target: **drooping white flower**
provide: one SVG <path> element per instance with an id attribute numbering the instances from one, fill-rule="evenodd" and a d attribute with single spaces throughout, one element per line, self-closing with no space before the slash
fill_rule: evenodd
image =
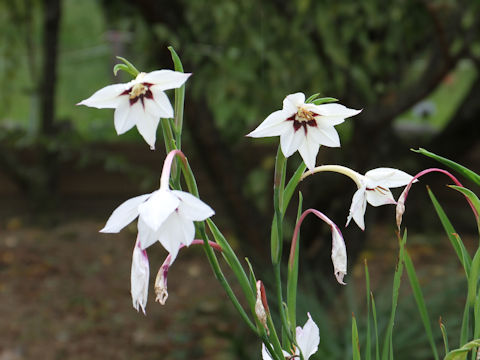
<path id="1" fill-rule="evenodd" d="M 377 168 L 367 172 L 364 176 L 356 173 L 358 190 L 354 194 L 348 216 L 346 225 L 348 225 L 352 218 L 363 231 L 365 229 L 364 216 L 366 210 L 367 202 L 375 207 L 388 204 L 396 204 L 390 189 L 407 185 L 414 177 L 400 170 L 392 168 Z"/>
<path id="2" fill-rule="evenodd" d="M 134 249 L 132 258 L 131 275 L 131 291 L 133 307 L 138 311 L 141 309 L 145 315 L 145 311 L 148 295 L 149 271 L 149 263 L 146 251 L 141 248 L 139 240 L 137 239 Z"/>
<path id="3" fill-rule="evenodd" d="M 172 263 L 182 245 L 189 246 L 194 239 L 195 231 L 193 221 L 202 221 L 214 215 L 214 211 L 206 204 L 194 196 L 186 192 L 162 188 L 152 193 L 139 196 L 128 200 L 119 206 L 111 215 L 101 232 L 110 233 L 117 233 L 138 216 L 138 237 L 142 249 L 146 249 L 158 240 L 172 256 Z"/>
<path id="4" fill-rule="evenodd" d="M 152 149 L 154 149 L 156 137 L 156 133 L 160 118 L 172 118 L 174 113 L 172 106 L 167 96 L 164 91 L 170 89 L 178 88 L 183 85 L 191 74 L 187 74 L 170 70 L 159 70 L 148 73 L 139 73 L 135 79 L 127 83 L 110 85 L 99 90 L 86 100 L 81 101 L 78 105 L 84 105 L 99 108 L 115 108 L 114 119 L 115 128 L 118 135 L 125 133 L 136 125 L 139 132 Z"/>
<path id="5" fill-rule="evenodd" d="M 171 166 L 174 156 L 179 155 L 185 161 L 183 153 L 179 150 L 172 150 L 167 156 L 163 167 L 159 190 L 127 200 L 112 213 L 105 226 L 100 232 L 111 233 L 116 233 L 138 217 L 138 238 L 142 249 L 146 249 L 158 240 L 171 255 L 171 263 L 175 260 L 181 245 L 188 246 L 194 241 L 195 230 L 193 221 L 202 221 L 214 215 L 214 210 L 198 198 L 186 192 L 169 189 L 169 182 Z"/>
<path id="6" fill-rule="evenodd" d="M 312 319 L 310 313 L 307 313 L 308 319 L 304 326 L 296 328 L 296 341 L 298 345 L 298 348 L 292 350 L 292 352 L 283 351 L 283 353 L 286 358 L 291 357 L 296 355 L 298 357 L 300 354 L 300 350 L 303 355 L 304 360 L 308 360 L 312 355 L 318 351 L 318 347 L 320 340 L 319 328 Z M 271 360 L 273 359 L 264 345 L 262 347 L 262 360 Z"/>
<path id="7" fill-rule="evenodd" d="M 308 168 L 312 170 L 315 166 L 316 157 L 318 153 L 320 145 L 332 147 L 340 147 L 340 142 L 338 134 L 333 126 L 343 123 L 345 119 L 358 114 L 361 110 L 350 109 L 340 104 L 325 104 L 317 105 L 310 103 L 305 103 L 305 95 L 301 93 L 287 95 L 283 102 L 283 109 L 276 111 L 271 114 L 253 131 L 246 136 L 253 137 L 261 137 L 280 136 L 280 142 L 282 151 L 285 157 L 288 157 L 298 150 Z"/>

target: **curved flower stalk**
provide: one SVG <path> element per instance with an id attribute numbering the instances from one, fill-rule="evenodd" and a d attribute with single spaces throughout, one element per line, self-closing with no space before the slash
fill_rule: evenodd
<path id="1" fill-rule="evenodd" d="M 149 270 L 149 263 L 147 253 L 145 250 L 141 249 L 140 243 L 137 236 L 132 258 L 131 275 L 131 291 L 133 307 L 138 311 L 141 309 L 144 314 L 146 314 L 145 310 L 148 296 Z"/>
<path id="2" fill-rule="evenodd" d="M 155 288 L 156 299 L 161 305 L 165 304 L 168 298 L 167 283 L 167 277 L 169 269 L 172 264 L 174 259 L 170 253 L 160 267 L 156 277 L 154 290 Z M 221 252 L 222 248 L 216 242 L 209 241 L 209 245 L 216 250 Z M 196 239 L 192 241 L 191 245 L 203 245 L 205 241 Z M 186 246 L 185 245 L 181 245 L 180 249 Z"/>
<path id="3" fill-rule="evenodd" d="M 308 360 L 312 355 L 318 351 L 318 346 L 320 342 L 320 337 L 319 328 L 312 319 L 310 313 L 307 313 L 308 319 L 304 326 L 296 328 L 296 342 L 299 347 L 295 347 L 288 352 L 283 349 L 283 353 L 286 359 L 299 358 L 300 356 L 300 351 L 303 356 L 304 360 Z M 273 357 L 269 353 L 264 344 L 262 347 L 262 360 L 273 360 Z"/>
<path id="4" fill-rule="evenodd" d="M 347 272 L 347 257 L 345 243 L 342 234 L 337 225 L 321 212 L 315 209 L 307 209 L 301 215 L 295 227 L 292 239 L 289 261 L 289 266 L 292 267 L 293 265 L 297 239 L 298 239 L 298 233 L 302 222 L 309 213 L 312 213 L 325 222 L 331 227 L 332 235 L 332 251 L 331 256 L 334 269 L 334 274 L 337 280 L 340 284 L 345 285 L 343 279 Z"/>
<path id="5" fill-rule="evenodd" d="M 174 114 L 173 108 L 167 96 L 164 91 L 170 89 L 178 88 L 183 85 L 191 74 L 187 74 L 170 70 L 159 70 L 148 73 L 139 73 L 134 80 L 127 83 L 117 84 L 107 86 L 97 91 L 90 97 L 77 104 L 91 107 L 102 108 L 115 108 L 114 119 L 115 128 L 118 135 L 123 134 L 135 126 L 148 144 L 153 150 L 155 147 L 156 133 L 160 118 L 172 118 Z"/>
<path id="6" fill-rule="evenodd" d="M 325 171 L 337 172 L 345 175 L 349 177 L 356 183 L 358 190 L 354 193 L 346 224 L 347 227 L 352 218 L 361 230 L 365 230 L 364 215 L 366 211 L 367 203 L 376 207 L 388 204 L 396 204 L 390 189 L 407 185 L 414 177 L 400 170 L 393 168 L 377 168 L 366 172 L 364 176 L 353 170 L 343 166 L 337 165 L 323 165 L 315 168 L 301 176 L 301 180 L 312 174 Z"/>
<path id="7" fill-rule="evenodd" d="M 250 132 L 247 136 L 258 138 L 263 137 L 280 136 L 280 142 L 282 151 L 285 157 L 288 157 L 298 150 L 308 168 L 312 170 L 315 166 L 316 157 L 318 153 L 320 145 L 332 147 L 340 147 L 340 142 L 338 134 L 333 126 L 343 123 L 345 119 L 358 114 L 361 110 L 350 109 L 340 104 L 325 104 L 317 105 L 310 103 L 305 103 L 305 95 L 301 93 L 287 95 L 283 102 L 283 109 L 274 112 L 267 117 L 254 131 Z"/>
<path id="8" fill-rule="evenodd" d="M 169 153 L 164 163 L 161 179 L 160 189 L 151 193 L 135 197 L 124 202 L 112 213 L 105 226 L 100 232 L 109 233 L 117 233 L 138 217 L 138 237 L 142 251 L 158 240 L 170 254 L 173 261 L 182 245 L 189 246 L 194 239 L 195 232 L 194 221 L 202 221 L 214 215 L 213 209 L 196 197 L 186 192 L 169 189 L 169 181 L 171 164 L 174 156 L 178 155 L 185 159 L 183 153 L 177 149 Z"/>
<path id="9" fill-rule="evenodd" d="M 396 210 L 396 220 L 398 229 L 400 232 L 400 228 L 404 212 L 405 212 L 405 204 L 408 194 L 413 183 L 414 182 L 418 181 L 417 179 L 428 173 L 433 172 L 438 172 L 447 175 L 457 186 L 464 187 L 456 177 L 449 172 L 445 170 L 437 168 L 430 168 L 422 171 L 415 175 L 405 188 L 399 198 L 397 203 Z M 466 195 L 465 197 L 471 207 L 474 214 L 478 221 L 479 214 L 478 213 L 471 201 Z"/>

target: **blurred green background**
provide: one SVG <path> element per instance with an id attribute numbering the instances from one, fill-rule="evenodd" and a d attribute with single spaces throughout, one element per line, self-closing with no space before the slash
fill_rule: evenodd
<path id="1" fill-rule="evenodd" d="M 180 55 L 186 71 L 193 73 L 186 86 L 185 131 L 184 149 L 196 174 L 202 198 L 216 209 L 217 219 L 235 246 L 261 268 L 269 264 L 268 235 L 271 211 L 273 165 L 278 139 L 252 139 L 244 137 L 270 113 L 281 108 L 283 98 L 294 91 L 336 97 L 343 105 L 363 110 L 361 114 L 338 126 L 342 149 L 321 148 L 316 164 L 339 163 L 363 172 L 379 166 L 398 167 L 413 174 L 436 163 L 408 150 L 423 147 L 479 171 L 480 55 L 479 2 L 464 0 L 346 0 L 340 1 L 286 0 L 139 0 L 135 1 L 111 0 L 0 0 L 0 241 L 0 293 L 13 299 L 0 310 L 7 335 L 0 343 L 0 360 L 37 357 L 55 359 L 111 358 L 148 359 L 161 356 L 170 359 L 222 359 L 259 358 L 257 342 L 248 337 L 219 291 L 220 303 L 195 292 L 201 306 L 185 305 L 175 315 L 149 300 L 154 312 L 146 319 L 134 313 L 128 305 L 128 269 L 135 228 L 122 239 L 95 234 L 112 210 L 128 197 L 155 190 L 165 154 L 160 139 L 153 153 L 134 129 L 118 137 L 113 128 L 113 111 L 74 106 L 98 89 L 111 83 L 129 81 L 128 75 L 111 73 L 117 55 L 128 59 L 144 72 L 173 67 L 167 46 L 172 45 Z M 303 272 L 305 276 L 299 314 L 302 321 L 309 310 L 321 327 L 321 349 L 318 358 L 343 359 L 350 357 L 349 323 L 352 310 L 361 317 L 363 309 L 363 258 L 369 259 L 378 273 L 374 282 L 388 305 L 389 270 L 393 269 L 396 248 L 392 208 L 367 209 L 367 230 L 363 234 L 353 225 L 344 230 L 349 256 L 349 286 L 340 289 L 332 281 L 328 231 L 311 219 L 302 230 Z M 416 235 L 411 241 L 433 301 L 435 317 L 448 315 L 464 285 L 456 283 L 457 269 L 423 188 L 410 195 L 405 222 Z M 352 184 L 335 175 L 322 175 L 301 183 L 305 207 L 317 207 L 341 225 L 345 220 L 353 193 Z M 399 309 L 397 345 L 399 359 L 429 359 L 420 321 L 415 326 L 409 323 L 413 307 L 406 288 L 405 307 Z M 51 298 L 60 299 L 61 320 L 49 317 L 35 326 L 29 323 L 36 309 L 27 289 L 18 289 L 19 280 L 44 283 L 53 274 L 52 287 L 37 292 L 50 295 L 35 304 L 41 308 L 52 306 Z M 432 177 L 429 183 L 455 217 L 457 231 L 474 232 L 473 219 L 461 198 L 444 187 L 445 179 Z M 197 274 L 216 288 L 205 262 L 197 266 L 200 251 L 185 259 L 187 283 L 199 286 Z M 107 288 L 92 289 L 84 274 L 117 284 L 116 299 Z M 79 288 L 63 288 L 65 277 L 85 282 L 86 295 L 79 296 Z M 78 254 L 76 263 L 65 260 L 72 245 Z M 144 326 L 157 335 L 137 340 Z M 206 339 L 199 341 L 191 327 L 199 326 Z M 297 153 L 288 160 L 292 171 L 300 160 Z M 446 277 L 449 291 L 431 279 Z M 414 356 L 404 350 L 418 346 Z M 63 322 L 74 309 L 71 322 Z M 184 316 L 180 322 L 172 320 L 172 316 Z M 84 347 L 72 346 L 79 338 Z M 459 325 L 452 314 L 451 327 Z M 110 353 L 104 347 L 124 350 Z M 35 266 L 46 270 L 29 272 Z M 219 312 L 227 314 L 217 322 Z M 165 256 L 159 248 L 158 260 Z"/>

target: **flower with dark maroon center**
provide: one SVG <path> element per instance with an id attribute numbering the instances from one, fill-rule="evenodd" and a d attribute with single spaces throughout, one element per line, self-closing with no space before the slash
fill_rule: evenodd
<path id="1" fill-rule="evenodd" d="M 334 126 L 343 122 L 347 118 L 359 114 L 359 110 L 350 109 L 340 104 L 325 104 L 317 105 L 310 103 L 305 103 L 305 95 L 302 93 L 296 93 L 287 96 L 283 102 L 283 109 L 276 111 L 271 114 L 253 131 L 246 136 L 261 137 L 280 136 L 280 143 L 283 154 L 288 157 L 298 150 L 308 168 L 313 170 L 320 145 L 332 147 L 340 147 L 340 140 Z"/>
<path id="2" fill-rule="evenodd" d="M 115 128 L 119 135 L 124 133 L 135 126 L 148 144 L 153 149 L 155 145 L 156 133 L 160 118 L 173 118 L 173 109 L 167 96 L 164 91 L 170 89 L 178 88 L 183 85 L 190 75 L 184 73 L 167 70 L 160 70 L 147 73 L 139 73 L 136 78 L 128 83 L 120 84 L 110 85 L 101 89 L 95 93 L 89 98 L 78 104 L 99 108 L 115 108 L 114 118 Z"/>

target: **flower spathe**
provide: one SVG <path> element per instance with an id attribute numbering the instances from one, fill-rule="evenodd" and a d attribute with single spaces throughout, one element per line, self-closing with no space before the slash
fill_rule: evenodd
<path id="1" fill-rule="evenodd" d="M 138 311 L 140 311 L 140 307 L 144 314 L 146 314 L 145 310 L 147 302 L 148 294 L 149 272 L 149 263 L 146 251 L 141 249 L 140 243 L 137 238 L 134 249 L 132 258 L 131 275 L 131 287 L 132 303 L 134 308 Z"/>
<path id="2" fill-rule="evenodd" d="M 294 152 L 298 150 L 308 168 L 312 170 L 315 166 L 316 157 L 318 153 L 320 145 L 332 147 L 340 147 L 340 142 L 338 134 L 334 126 L 343 123 L 345 119 L 358 114 L 361 110 L 350 109 L 340 104 L 325 104 L 317 105 L 310 103 L 305 103 L 305 95 L 301 93 L 287 95 L 283 102 L 283 108 L 270 114 L 254 131 L 250 132 L 247 136 L 254 137 L 261 137 L 280 136 L 280 143 L 282 151 L 285 157 L 291 156 Z"/>
<path id="3" fill-rule="evenodd" d="M 107 86 L 97 91 L 90 97 L 80 102 L 78 105 L 83 105 L 99 108 L 115 108 L 114 119 L 115 128 L 118 135 L 123 134 L 135 126 L 148 144 L 153 150 L 155 146 L 156 133 L 160 118 L 172 118 L 174 114 L 172 106 L 167 96 L 164 91 L 170 89 L 178 88 L 183 85 L 191 74 L 182 73 L 170 70 L 159 70 L 148 73 L 139 73 L 135 79 L 127 83 L 117 84 Z"/>
<path id="4" fill-rule="evenodd" d="M 388 204 L 396 204 L 390 189 L 407 185 L 414 177 L 400 170 L 393 168 L 378 168 L 369 171 L 364 175 L 356 174 L 356 181 L 358 189 L 353 196 L 346 225 L 348 225 L 352 218 L 361 229 L 365 230 L 364 216 L 366 209 L 367 203 L 375 207 Z"/>
<path id="5" fill-rule="evenodd" d="M 298 347 L 291 350 L 291 353 L 283 350 L 283 353 L 286 358 L 290 358 L 293 356 L 299 357 L 301 350 L 304 360 L 308 360 L 312 355 L 318 351 L 318 347 L 320 340 L 319 328 L 312 319 L 310 313 L 307 313 L 308 319 L 303 328 L 298 326 L 296 329 L 296 340 Z M 262 350 L 262 360 L 271 360 L 273 359 L 263 343 Z"/>

